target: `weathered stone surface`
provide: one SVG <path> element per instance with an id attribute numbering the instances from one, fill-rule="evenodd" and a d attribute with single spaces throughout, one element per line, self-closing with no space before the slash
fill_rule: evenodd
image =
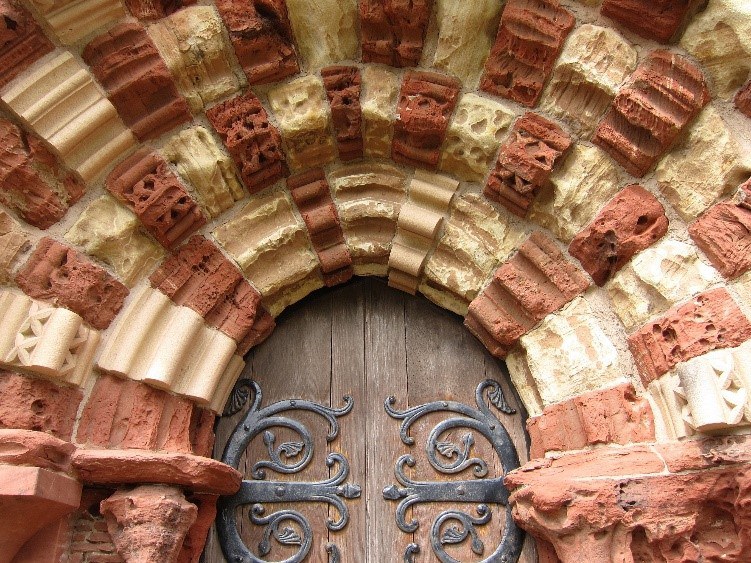
<path id="1" fill-rule="evenodd" d="M 571 146 L 571 137 L 555 123 L 539 115 L 529 112 L 515 122 L 511 135 L 502 146 L 495 167 L 489 175 L 484 191 L 485 196 L 493 201 L 499 202 L 511 212 L 521 217 L 525 216 L 541 187 L 546 184 L 557 161 Z"/>
<path id="2" fill-rule="evenodd" d="M 352 257 L 355 274 L 387 276 L 387 264 L 401 206 L 406 197 L 406 186 L 404 174 L 400 169 L 387 164 L 366 163 L 339 167 L 330 175 L 334 195 L 346 243 Z"/>
<path id="3" fill-rule="evenodd" d="M 244 193 L 231 160 L 219 147 L 209 132 L 204 127 L 192 127 L 184 130 L 169 140 L 162 150 L 165 159 L 173 165 L 182 179 L 193 188 L 203 208 L 209 217 L 214 218 L 233 206 L 235 201 L 244 198 Z"/>
<path id="4" fill-rule="evenodd" d="M 739 90 L 734 99 L 736 108 L 747 116 L 751 118 L 751 82 L 748 82 L 744 87 Z"/>
<path id="5" fill-rule="evenodd" d="M 109 98 L 116 108 L 124 122 L 133 132 L 140 141 L 155 138 L 192 118 L 186 101 L 178 92 L 171 74 L 143 26 L 135 21 L 117 25 L 88 43 L 82 53 L 82 58 L 91 68 L 93 74 L 106 90 Z"/>
<path id="6" fill-rule="evenodd" d="M 196 203 L 159 153 L 153 152 L 147 147 L 143 147 L 112 170 L 106 181 L 106 188 L 137 215 L 148 231 L 166 248 L 173 248 L 195 231 L 205 224 L 206 220 Z"/>
<path id="7" fill-rule="evenodd" d="M 322 80 L 317 76 L 309 75 L 269 90 L 269 103 L 279 123 L 289 161 L 290 167 L 296 170 L 326 164 L 335 158 L 334 142 L 330 132 L 331 116 L 326 98 Z"/>
<path id="8" fill-rule="evenodd" d="M 233 71 L 232 66 L 233 55 L 231 47 L 225 39 L 223 25 L 214 8 L 209 6 L 192 6 L 176 12 L 148 28 L 148 32 L 172 74 L 178 88 L 186 99 L 193 113 L 201 111 L 207 104 L 237 92 L 241 86 L 240 81 Z"/>
<path id="9" fill-rule="evenodd" d="M 709 92 L 701 69 L 686 58 L 667 51 L 658 50 L 650 53 L 615 98 L 608 113 L 600 123 L 591 141 L 606 151 L 630 173 L 638 177 L 644 176 L 678 138 L 687 126 L 710 100 Z"/>
<path id="10" fill-rule="evenodd" d="M 249 2 L 241 2 L 237 0 L 217 0 L 216 6 L 228 30 L 231 43 L 250 84 L 262 84 L 276 82 L 295 74 L 299 71 L 296 52 L 285 0 L 253 0 Z"/>
<path id="11" fill-rule="evenodd" d="M 6 212 L 0 210 L 0 283 L 5 284 L 9 283 L 12 277 L 12 268 L 17 258 L 29 245 L 29 239 L 28 235 L 17 222 L 12 219 Z"/>
<path id="12" fill-rule="evenodd" d="M 17 212 L 24 221 L 41 229 L 46 229 L 61 219 L 66 213 L 68 208 L 82 197 L 85 187 L 76 177 L 60 167 L 55 156 L 47 149 L 39 138 L 23 130 L 8 120 L 0 119 L 0 201 Z"/>
<path id="13" fill-rule="evenodd" d="M 572 14 L 560 6 L 558 0 L 509 0 L 504 9 L 499 30 L 489 56 L 486 61 L 480 87 L 484 91 L 516 101 L 528 107 L 535 107 L 567 36 L 573 28 L 576 20 Z"/>
<path id="14" fill-rule="evenodd" d="M 570 153 L 553 172 L 550 178 L 550 183 L 539 192 L 529 212 L 529 219 L 549 229 L 562 241 L 570 242 L 578 232 L 594 219 L 603 202 L 610 200 L 622 185 L 620 173 L 609 157 L 598 148 L 577 143 L 571 149 Z"/>
<path id="15" fill-rule="evenodd" d="M 352 66 L 333 66 L 322 69 L 321 73 L 331 109 L 333 124 L 336 134 L 339 157 L 343 162 L 363 157 L 362 112 L 360 100 L 362 79 L 359 68 Z"/>
<path id="16" fill-rule="evenodd" d="M 148 273 L 163 258 L 164 250 L 141 231 L 141 223 L 132 212 L 120 204 L 113 198 L 105 195 L 93 201 L 80 215 L 77 221 L 65 234 L 65 240 L 83 248 L 87 254 L 94 256 L 109 264 L 124 283 L 131 287 Z"/>
<path id="17" fill-rule="evenodd" d="M 506 360 L 512 380 L 530 414 L 534 416 L 540 414 L 544 406 L 559 402 L 586 392 L 613 386 L 623 381 L 625 375 L 620 368 L 617 348 L 604 332 L 598 319 L 585 299 L 578 298 L 558 312 L 550 315 L 538 326 L 520 338 L 521 348 L 517 348 L 510 353 Z"/>
<path id="18" fill-rule="evenodd" d="M 601 8 L 601 13 L 617 22 L 617 23 L 643 37 L 665 43 L 675 40 L 685 21 L 701 3 L 693 0 L 605 0 Z"/>
<path id="19" fill-rule="evenodd" d="M 16 283 L 29 296 L 51 302 L 67 308 L 81 316 L 87 322 L 97 329 L 106 329 L 119 311 L 129 290 L 105 271 L 88 260 L 77 251 L 49 238 L 43 238 L 25 265 L 16 275 Z"/>
<path id="20" fill-rule="evenodd" d="M 470 3 L 453 0 L 436 0 L 436 20 L 438 28 L 438 40 L 432 66 L 443 70 L 459 78 L 465 86 L 471 87 L 476 86 L 485 62 L 497 33 L 502 5 L 494 0 L 479 0 Z"/>
<path id="21" fill-rule="evenodd" d="M 3 101 L 41 137 L 54 147 L 66 165 L 80 174 L 86 184 L 98 179 L 111 164 L 129 152 L 137 142 L 132 132 L 124 125 L 113 104 L 103 96 L 87 69 L 68 51 L 58 51 L 55 56 L 38 65 L 4 90 L 2 94 Z"/>
<path id="22" fill-rule="evenodd" d="M 570 254 L 579 260 L 586 271 L 590 274 L 597 285 L 602 286 L 636 254 L 655 243 L 667 233 L 668 223 L 664 208 L 654 196 L 639 185 L 632 185 L 619 192 L 602 210 L 594 221 L 590 224 L 574 238 L 569 247 Z"/>
<path id="23" fill-rule="evenodd" d="M 404 0 L 360 0 L 359 4 L 362 39 L 362 57 L 364 62 L 380 63 L 397 67 L 416 66 L 421 58 L 425 34 L 433 7 L 433 0 L 417 0 L 408 2 Z"/>
<path id="24" fill-rule="evenodd" d="M 565 44 L 561 55 L 552 72 L 549 84 L 543 95 L 541 102 L 541 109 L 571 124 L 576 131 L 582 135 L 590 135 L 609 106 L 626 77 L 635 70 L 637 62 L 637 52 L 622 36 L 612 29 L 588 24 L 584 24 L 572 32 Z"/>
<path id="25" fill-rule="evenodd" d="M 156 20 L 161 19 L 189 5 L 195 4 L 197 0 L 124 0 L 126 6 L 132 15 L 141 20 Z"/>
<path id="26" fill-rule="evenodd" d="M 394 135 L 392 147 L 392 158 L 397 162 L 412 166 L 436 168 L 440 157 L 440 149 L 445 137 L 449 122 L 458 98 L 460 83 L 454 79 L 434 73 L 408 71 L 404 76 L 399 99 L 397 120 L 394 125 Z"/>
<path id="27" fill-rule="evenodd" d="M 71 443 L 54 437 L 42 432 L 18 429 L 0 429 L 0 463 L 14 465 L 26 465 L 63 472 L 67 472 L 70 467 L 70 456 L 75 449 Z"/>
<path id="28" fill-rule="evenodd" d="M 307 70 L 312 71 L 343 61 L 356 59 L 359 44 L 357 31 L 358 9 L 356 0 L 285 0 L 289 10 L 289 17 L 302 60 Z"/>
<path id="29" fill-rule="evenodd" d="M 198 507 L 198 512 L 196 521 L 190 528 L 183 542 L 181 551 L 177 561 L 179 563 L 197 563 L 200 561 L 209 532 L 216 518 L 217 510 L 217 495 L 193 494 L 186 498 Z"/>
<path id="30" fill-rule="evenodd" d="M 705 290 L 715 279 L 714 271 L 699 260 L 696 250 L 692 245 L 670 239 L 664 239 L 640 253 L 607 283 L 606 288 L 612 300 L 615 311 L 629 331 L 642 324 L 652 316 L 663 312 L 679 301 Z"/>
<path id="31" fill-rule="evenodd" d="M 497 357 L 503 358 L 517 341 L 547 315 L 559 309 L 585 290 L 589 284 L 582 272 L 565 258 L 554 242 L 540 232 L 534 232 L 516 254 L 496 271 L 490 284 L 481 295 L 472 301 L 464 325 Z"/>
<path id="32" fill-rule="evenodd" d="M 251 194 L 256 193 L 271 185 L 284 176 L 287 170 L 279 132 L 269 121 L 268 116 L 262 104 L 251 90 L 244 95 L 233 98 L 208 110 L 206 115 L 232 156 L 240 172 L 240 176 Z"/>
<path id="33" fill-rule="evenodd" d="M 252 199 L 235 218 L 212 231 L 214 238 L 237 262 L 246 276 L 263 295 L 265 305 L 274 318 L 288 305 L 297 301 L 312 291 L 323 286 L 317 256 L 313 251 L 304 227 L 294 215 L 290 198 L 283 191 L 275 191 Z"/>
<path id="34" fill-rule="evenodd" d="M 118 552 L 127 562 L 144 563 L 155 561 L 167 563 L 176 563 L 186 534 L 197 518 L 198 510 L 196 506 L 186 500 L 181 489 L 159 485 L 144 485 L 129 491 L 119 490 L 101 503 L 101 512 L 105 517 L 109 533 Z"/>
<path id="35" fill-rule="evenodd" d="M 609 389 L 585 393 L 569 400 L 546 407 L 541 416 L 529 419 L 526 424 L 531 440 L 531 459 L 542 457 L 548 451 L 578 450 L 590 445 L 614 443 L 624 444 L 653 441 L 655 437 L 654 422 L 651 407 L 645 399 L 638 397 L 631 383 L 626 383 Z"/>
<path id="36" fill-rule="evenodd" d="M 0 428 L 23 429 L 39 432 L 45 432 L 63 440 L 70 440 L 79 404 L 83 396 L 81 391 L 75 388 L 59 386 L 49 381 L 7 371 L 0 371 Z"/>
<path id="37" fill-rule="evenodd" d="M 393 122 L 397 104 L 400 85 L 398 76 L 387 68 L 369 65 L 362 70 L 362 77 L 363 89 L 361 99 L 363 122 L 363 140 L 366 155 L 372 157 L 390 158 L 393 133 Z"/>
<path id="38" fill-rule="evenodd" d="M 0 5 L 0 13 L 3 19 L 3 24 L 0 28 L 0 69 L 0 88 L 2 88 L 42 56 L 52 51 L 54 46 L 44 34 L 32 16 L 27 10 L 14 0 L 4 0 Z"/>
<path id="39" fill-rule="evenodd" d="M 213 412 L 196 406 L 193 402 L 150 387 L 142 383 L 103 374 L 97 381 L 84 407 L 77 430 L 76 443 L 87 447 L 165 451 L 210 457 L 214 439 L 213 427 L 215 416 Z"/>
<path id="40" fill-rule="evenodd" d="M 31 2 L 43 17 L 56 35 L 64 45 L 72 45 L 94 32 L 99 28 L 110 25 L 126 15 L 124 7 L 120 0 L 82 0 L 75 2 L 64 0 L 31 0 Z"/>
<path id="41" fill-rule="evenodd" d="M 736 278 L 751 269 L 751 209 L 745 207 L 740 203 L 721 203 L 711 208 L 688 228 L 692 238 L 713 264 L 726 278 Z M 751 179 L 745 185 L 751 187 Z"/>
<path id="42" fill-rule="evenodd" d="M 73 466 L 81 480 L 87 483 L 104 485 L 153 482 L 180 486 L 195 492 L 225 495 L 232 494 L 238 490 L 243 476 L 232 467 L 212 459 L 185 454 L 135 451 L 86 449 L 79 448 L 73 455 Z"/>
<path id="43" fill-rule="evenodd" d="M 486 176 L 501 143 L 503 133 L 514 118 L 513 111 L 498 103 L 472 93 L 461 96 L 447 131 L 445 140 L 441 149 L 440 170 L 452 173 L 465 180 L 481 182 Z"/>
<path id="44" fill-rule="evenodd" d="M 453 198 L 450 217 L 444 223 L 444 233 L 425 265 L 425 277 L 419 288 L 420 292 L 437 304 L 465 317 L 470 302 L 477 296 L 486 280 L 501 261 L 507 258 L 521 240 L 521 233 L 515 228 L 486 201 L 478 194 L 469 193 Z"/>
<path id="45" fill-rule="evenodd" d="M 701 114 L 693 125 L 684 141 L 658 165 L 656 175 L 660 189 L 671 204 L 685 220 L 692 221 L 724 195 L 735 189 L 751 175 L 751 158 L 746 153 L 714 107 L 710 105 Z"/>
<path id="46" fill-rule="evenodd" d="M 673 308 L 660 318 L 650 322 L 629 337 L 629 345 L 633 354 L 645 385 L 662 375 L 677 364 L 718 348 L 736 347 L 751 338 L 751 323 L 741 311 L 728 292 L 723 287 L 705 292 L 680 305 Z"/>
<path id="47" fill-rule="evenodd" d="M 349 280 L 353 276 L 352 259 L 344 240 L 342 229 L 336 208 L 333 203 L 328 183 L 323 169 L 313 169 L 289 178 L 287 185 L 306 225 L 314 249 L 317 253 L 325 285 L 330 287 Z"/>
<path id="48" fill-rule="evenodd" d="M 751 6 L 744 0 L 712 0 L 704 11 L 695 17 L 680 41 L 680 45 L 697 58 L 711 79 L 710 85 L 713 95 L 728 100 L 747 81 L 751 63 Z"/>

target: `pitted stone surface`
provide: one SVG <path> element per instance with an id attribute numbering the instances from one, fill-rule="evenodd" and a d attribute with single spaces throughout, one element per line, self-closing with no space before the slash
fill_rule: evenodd
<path id="1" fill-rule="evenodd" d="M 399 77 L 392 71 L 386 68 L 372 65 L 366 65 L 362 72 L 363 90 L 361 100 L 363 119 L 363 137 L 366 156 L 373 157 L 390 158 L 393 133 L 394 114 L 396 110 L 399 94 L 400 84 Z"/>
<path id="2" fill-rule="evenodd" d="M 735 105 L 737 109 L 750 118 L 751 118 L 751 82 L 748 82 L 744 87 L 739 90 L 735 97 Z"/>
<path id="3" fill-rule="evenodd" d="M 44 34 L 30 13 L 19 3 L 13 0 L 4 0 L 0 5 L 0 14 L 4 23 L 0 27 L 0 70 L 0 88 L 2 88 L 37 60 L 53 50 L 54 46 Z"/>
<path id="4" fill-rule="evenodd" d="M 615 21 L 619 24 L 643 37 L 665 43 L 675 40 L 685 21 L 703 2 L 694 0 L 605 0 L 601 9 L 601 13 Z"/>
<path id="5" fill-rule="evenodd" d="M 362 35 L 362 52 L 363 62 L 381 63 L 387 65 L 398 67 L 416 66 L 421 58 L 426 31 L 433 7 L 433 0 L 360 0 L 359 6 Z"/>
<path id="6" fill-rule="evenodd" d="M 157 20 L 165 17 L 189 5 L 195 4 L 197 0 L 124 0 L 126 6 L 132 15 L 137 18 L 143 20 Z"/>
<path id="7" fill-rule="evenodd" d="M 357 30 L 358 8 L 356 0 L 286 0 L 293 32 L 304 64 L 309 71 L 314 71 L 326 66 L 354 59 L 357 55 L 359 44 Z"/>
<path id="8" fill-rule="evenodd" d="M 352 66 L 333 66 L 322 69 L 321 73 L 331 109 L 333 125 L 336 133 L 337 143 L 340 160 L 347 161 L 363 157 L 362 116 L 362 112 L 360 99 L 361 93 L 361 74 L 359 68 Z"/>

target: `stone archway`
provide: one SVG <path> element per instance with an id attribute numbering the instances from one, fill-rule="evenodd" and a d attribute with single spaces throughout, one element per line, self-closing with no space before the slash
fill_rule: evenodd
<path id="1" fill-rule="evenodd" d="M 0 521 L 0 552 L 21 561 L 102 555 L 134 561 L 196 559 L 212 519 L 215 496 L 236 490 L 240 475 L 210 457 L 213 424 L 242 368 L 242 355 L 273 331 L 275 315 L 318 288 L 361 275 L 385 276 L 393 287 L 425 297 L 465 317 L 465 324 L 495 356 L 506 357 L 516 387 L 530 414 L 533 461 L 508 479 L 517 521 L 550 547 L 550 560 L 666 560 L 708 557 L 720 550 L 738 559 L 750 542 L 746 520 L 749 407 L 749 183 L 749 7 L 740 0 L 694 2 L 536 0 L 411 2 L 411 13 L 398 1 L 254 0 L 241 9 L 230 0 L 200 6 L 115 0 L 47 3 L 7 0 L 2 8 L 0 159 L 0 333 L 3 514 Z"/>

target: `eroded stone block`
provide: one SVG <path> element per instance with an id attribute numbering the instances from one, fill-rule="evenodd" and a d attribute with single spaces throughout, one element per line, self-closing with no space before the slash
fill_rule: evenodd
<path id="1" fill-rule="evenodd" d="M 482 181 L 490 168 L 501 142 L 503 134 L 514 118 L 512 111 L 500 104 L 472 93 L 461 96 L 449 125 L 441 151 L 439 168 L 443 171 L 449 172 L 469 181 Z"/>
<path id="2" fill-rule="evenodd" d="M 149 232 L 166 248 L 172 248 L 205 224 L 206 220 L 197 204 L 190 196 L 178 178 L 171 170 L 164 159 L 156 152 L 152 152 L 148 147 L 144 147 L 115 167 L 106 179 L 106 188 L 137 215 Z"/>
<path id="3" fill-rule="evenodd" d="M 331 118 L 322 81 L 317 76 L 309 75 L 269 90 L 269 103 L 278 121 L 285 144 L 290 166 L 294 170 L 326 164 L 335 158 L 334 142 L 330 132 Z"/>
<path id="4" fill-rule="evenodd" d="M 54 46 L 44 34 L 30 13 L 18 3 L 13 0 L 4 0 L 0 5 L 0 14 L 3 20 L 3 24 L 0 29 L 0 89 L 6 85 L 39 58 L 53 50 Z"/>
<path id="5" fill-rule="evenodd" d="M 69 309 L 79 315 L 87 322 L 97 329 L 106 329 L 119 311 L 129 290 L 100 267 L 91 262 L 80 253 L 50 238 L 43 238 L 39 243 L 29 259 L 16 276 L 16 283 L 28 295 L 34 298 L 44 300 Z"/>
<path id="6" fill-rule="evenodd" d="M 0 283 L 6 284 L 9 283 L 12 277 L 12 269 L 14 264 L 20 253 L 29 246 L 29 238 L 27 233 L 6 213 L 0 210 Z"/>
<path id="7" fill-rule="evenodd" d="M 192 6 L 174 13 L 148 28 L 149 34 L 171 72 L 179 90 L 186 99 L 193 113 L 203 110 L 205 105 L 236 92 L 242 87 L 240 81 L 233 71 L 232 66 L 233 54 L 230 46 L 225 39 L 222 22 L 212 6 Z"/>
<path id="8" fill-rule="evenodd" d="M 526 333 L 549 314 L 559 309 L 588 288 L 589 282 L 580 270 L 565 258 L 554 242 L 540 232 L 534 232 L 513 257 L 496 270 L 490 283 L 480 295 L 470 303 L 468 313 L 464 324 L 486 347 L 494 356 L 503 358 L 522 335 Z"/>
<path id="9" fill-rule="evenodd" d="M 627 84 L 620 91 L 614 100 L 609 112 L 600 123 L 591 141 L 606 151 L 630 173 L 638 177 L 644 176 L 678 138 L 687 126 L 710 100 L 709 92 L 701 69 L 686 58 L 667 51 L 658 50 L 651 53 L 640 65 Z"/>
<path id="10" fill-rule="evenodd" d="M 216 6 L 228 30 L 231 43 L 250 84 L 262 84 L 276 82 L 295 74 L 299 71 L 295 46 L 285 0 L 253 0 L 249 2 L 241 2 L 237 0 L 217 0 Z"/>
<path id="11" fill-rule="evenodd" d="M 162 150 L 165 159 L 175 166 L 181 178 L 192 187 L 208 217 L 214 218 L 233 206 L 234 202 L 244 197 L 244 193 L 231 160 L 219 147 L 209 132 L 202 126 L 185 129 L 169 140 Z"/>
<path id="12" fill-rule="evenodd" d="M 665 43 L 675 40 L 686 20 L 702 2 L 689 0 L 605 0 L 601 8 L 601 13 L 628 29 L 643 37 Z"/>
<path id="13" fill-rule="evenodd" d="M 736 108 L 744 114 L 749 117 L 751 117 L 751 82 L 748 82 L 744 87 L 739 90 L 734 99 Z"/>
<path id="14" fill-rule="evenodd" d="M 660 189 L 671 204 L 685 220 L 692 221 L 725 194 L 735 189 L 751 175 L 751 159 L 742 148 L 715 108 L 710 105 L 700 115 L 681 144 L 661 161 L 656 171 L 656 175 Z"/>
<path id="15" fill-rule="evenodd" d="M 90 204 L 81 214 L 78 220 L 65 234 L 65 239 L 71 243 L 81 247 L 90 255 L 98 258 L 111 265 L 121 280 L 130 287 L 154 268 L 163 256 L 164 250 L 141 231 L 141 224 L 134 214 L 109 196 L 102 196 Z"/>
<path id="16" fill-rule="evenodd" d="M 44 18 L 53 31 L 64 45 L 72 45 L 98 29 L 113 23 L 126 15 L 124 7 L 120 0 L 31 0 L 31 2 Z"/>
<path id="17" fill-rule="evenodd" d="M 124 122 L 133 132 L 140 141 L 155 138 L 192 118 L 186 101 L 178 92 L 171 74 L 143 26 L 135 22 L 117 24 L 103 35 L 98 36 L 87 45 L 82 54 L 83 59 L 91 68 L 94 75 L 107 92 L 108 97 L 117 109 Z"/>
<path id="18" fill-rule="evenodd" d="M 137 18 L 143 20 L 157 20 L 165 17 L 189 5 L 195 4 L 197 0 L 124 0 L 126 6 L 132 15 Z"/>
<path id="19" fill-rule="evenodd" d="M 445 137 L 449 122 L 458 98 L 460 83 L 454 79 L 434 73 L 408 71 L 404 76 L 399 99 L 397 120 L 394 125 L 394 136 L 392 146 L 392 157 L 396 162 L 419 167 L 436 168 L 440 157 L 440 149 Z"/>
<path id="20" fill-rule="evenodd" d="M 422 54 L 425 34 L 433 7 L 433 0 L 360 0 L 359 5 L 362 40 L 362 56 L 364 62 L 382 63 L 391 66 L 400 67 L 417 66 Z"/>
<path id="21" fill-rule="evenodd" d="M 333 124 L 336 134 L 339 157 L 343 162 L 363 157 L 362 116 L 362 112 L 360 100 L 362 79 L 359 68 L 352 66 L 334 66 L 322 69 L 321 73 L 331 109 Z"/>
<path id="22" fill-rule="evenodd" d="M 363 135 L 365 154 L 372 157 L 390 158 L 393 133 L 393 127 L 394 117 L 398 100 L 400 83 L 396 74 L 386 68 L 369 65 L 362 70 L 362 78 L 363 88 L 361 101 L 363 121 Z"/>
<path id="23" fill-rule="evenodd" d="M 524 218 L 539 191 L 547 182 L 557 161 L 571 147 L 571 137 L 555 123 L 537 114 L 529 112 L 516 121 L 511 134 L 501 148 L 495 168 L 490 173 L 483 194 L 489 199 L 500 203 L 514 214 Z"/>
<path id="24" fill-rule="evenodd" d="M 590 274 L 597 285 L 602 286 L 636 254 L 655 243 L 667 233 L 668 223 L 664 208 L 654 196 L 639 185 L 631 185 L 620 192 L 604 207 L 595 220 L 575 237 L 569 247 L 570 254 L 579 260 L 586 271 Z"/>
<path id="25" fill-rule="evenodd" d="M 573 28 L 576 20 L 572 14 L 560 6 L 558 0 L 509 0 L 504 9 L 499 30 L 489 56 L 486 61 L 480 87 L 483 91 L 519 102 L 528 107 L 534 107 L 537 103 L 555 62 L 561 51 L 564 41 Z"/>
<path id="26" fill-rule="evenodd" d="M 286 0 L 293 32 L 303 61 L 309 71 L 341 62 L 355 59 L 358 50 L 357 19 L 358 8 L 356 0 Z"/>

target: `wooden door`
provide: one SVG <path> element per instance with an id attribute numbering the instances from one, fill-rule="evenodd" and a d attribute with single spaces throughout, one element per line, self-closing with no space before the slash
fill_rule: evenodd
<path id="1" fill-rule="evenodd" d="M 417 421 L 410 430 L 416 444 L 408 447 L 400 438 L 400 421 L 388 416 L 384 407 L 385 398 L 393 395 L 395 411 L 435 401 L 455 401 L 475 407 L 476 386 L 488 378 L 499 382 L 507 402 L 517 414 L 494 413 L 509 432 L 522 464 L 528 459 L 523 408 L 511 386 L 503 364 L 491 356 L 463 326 L 460 318 L 426 301 L 388 288 L 381 280 L 363 279 L 340 288 L 319 293 L 283 313 L 271 338 L 250 352 L 243 377 L 254 379 L 262 390 L 263 406 L 289 399 L 302 399 L 335 408 L 344 406 L 343 396 L 351 396 L 354 402 L 351 412 L 339 418 L 340 428 L 337 439 L 326 442 L 327 424 L 315 413 L 293 415 L 311 430 L 314 451 L 312 460 L 300 474 L 284 475 L 269 470 L 267 480 L 321 482 L 337 469 L 326 465 L 326 455 L 337 451 L 348 459 L 351 473 L 346 481 L 361 486 L 360 498 L 346 500 L 350 518 L 344 530 L 333 532 L 327 529 L 326 518 L 337 519 L 337 511 L 324 503 L 268 504 L 264 514 L 287 508 L 299 511 L 312 525 L 314 540 L 306 561 L 329 562 L 328 543 L 337 544 L 343 562 L 373 563 L 402 562 L 409 544 L 422 546 L 414 561 L 439 561 L 431 549 L 429 534 L 432 522 L 441 511 L 452 508 L 451 503 L 427 503 L 415 505 L 409 514 L 420 523 L 412 535 L 399 530 L 395 518 L 397 502 L 384 499 L 384 488 L 397 483 L 394 464 L 403 454 L 412 454 L 417 462 L 409 475 L 419 481 L 443 481 L 459 478 L 472 479 L 472 466 L 456 476 L 440 474 L 427 463 L 425 442 L 431 429 L 447 415 L 432 413 Z M 448 531 L 447 553 L 457 561 L 481 561 L 497 548 L 504 525 L 503 507 L 492 507 L 494 514 L 489 523 L 475 528 L 485 550 L 482 557 L 473 553 L 471 538 L 453 537 L 462 526 Z M 238 509 L 237 526 L 243 542 L 257 556 L 264 529 L 249 522 L 249 506 Z M 488 478 L 501 475 L 501 464 L 491 444 L 480 436 L 471 443 L 471 454 L 488 462 Z M 239 468 L 249 478 L 257 460 L 269 459 L 269 446 L 259 434 L 244 453 Z M 440 437 L 446 459 L 456 458 L 463 444 L 467 444 L 467 429 L 453 429 Z M 215 455 L 219 459 L 243 412 L 219 420 Z M 272 551 L 262 557 L 268 561 L 281 561 L 296 554 L 301 541 L 283 545 L 272 537 L 267 542 Z M 274 448 L 287 443 L 286 453 L 299 455 L 300 437 L 284 428 L 273 430 Z M 205 563 L 225 562 L 217 535 L 213 529 L 204 554 Z M 520 562 L 537 561 L 532 540 L 527 536 Z M 299 526 L 287 522 L 287 539 L 300 540 Z M 471 506 L 462 506 L 465 512 L 478 516 Z"/>

